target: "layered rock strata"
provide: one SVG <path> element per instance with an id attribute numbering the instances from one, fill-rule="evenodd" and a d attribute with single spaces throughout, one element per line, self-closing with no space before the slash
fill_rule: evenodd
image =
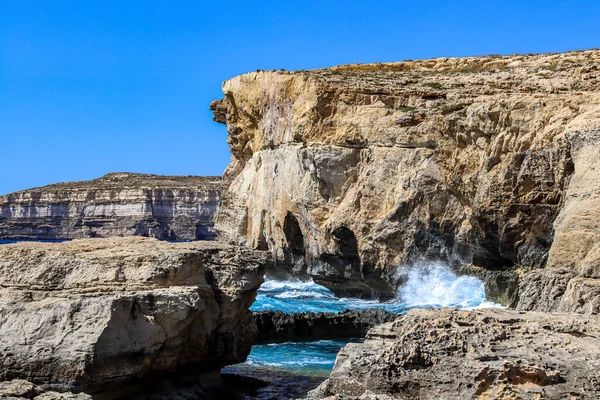
<path id="1" fill-rule="evenodd" d="M 600 107 L 600 50 L 554 54 L 452 58 L 359 65 L 347 65 L 311 71 L 259 71 L 238 76 L 223 84 L 224 99 L 211 103 L 215 121 L 226 124 L 233 158 L 226 172 L 223 205 L 216 219 L 216 229 L 224 239 L 274 253 L 281 269 L 312 275 L 316 281 L 332 287 L 354 281 L 368 296 L 394 291 L 394 268 L 423 258 L 444 260 L 456 265 L 468 264 L 483 276 L 496 278 L 497 298 L 516 305 L 515 281 L 527 271 L 544 267 L 550 257 L 558 268 L 566 268 L 575 277 L 592 278 L 593 272 L 573 272 L 573 259 L 565 264 L 558 255 L 570 253 L 569 232 L 579 231 L 587 244 L 576 253 L 580 261 L 593 251 L 594 238 L 600 230 L 586 212 L 595 200 L 595 190 L 588 185 L 599 160 L 579 148 L 594 146 Z M 489 274 L 485 272 L 512 271 L 510 276 Z M 542 305 L 538 308 L 568 309 L 573 307 Z"/>
<path id="2" fill-rule="evenodd" d="M 253 316 L 258 330 L 257 343 L 271 343 L 293 341 L 309 341 L 348 338 L 364 338 L 369 329 L 383 323 L 391 321 L 399 317 L 399 315 L 388 313 L 384 310 L 371 309 L 369 310 L 349 310 L 339 313 L 313 313 L 309 312 L 288 314 L 280 311 L 255 312 Z"/>
<path id="3" fill-rule="evenodd" d="M 190 369 L 218 370 L 221 366 L 244 361 L 257 334 L 249 308 L 261 283 L 269 259 L 268 254 L 212 242 L 169 243 L 147 238 L 110 238 L 77 240 L 61 243 L 21 243 L 0 246 L 0 380 L 26 379 L 36 384 L 50 384 L 57 388 L 92 391 L 133 379 Z"/>
<path id="4" fill-rule="evenodd" d="M 370 331 L 365 342 L 361 344 L 348 344 L 339 352 L 332 375 L 310 397 L 316 399 L 379 399 L 594 399 L 600 398 L 600 384 L 597 371 L 600 366 L 600 319 L 596 316 L 578 316 L 563 314 L 525 313 L 496 309 L 470 311 L 443 310 L 413 310 L 400 319 L 377 327 Z"/>
<path id="5" fill-rule="evenodd" d="M 135 235 L 155 237 L 160 239 L 179 240 L 214 239 L 216 235 L 213 229 L 213 217 L 220 203 L 220 177 L 170 176 L 124 173 L 113 173 L 91 181 L 60 183 L 0 196 L 0 238 L 37 239 L 68 239 L 92 237 L 127 236 Z"/>

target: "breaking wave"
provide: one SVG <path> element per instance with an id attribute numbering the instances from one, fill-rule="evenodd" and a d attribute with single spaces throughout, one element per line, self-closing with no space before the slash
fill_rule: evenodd
<path id="1" fill-rule="evenodd" d="M 479 279 L 473 276 L 458 276 L 448 267 L 439 263 L 424 263 L 408 268 L 399 268 L 396 274 L 396 278 L 403 278 L 404 284 L 398 288 L 398 300 L 402 301 L 408 308 L 439 307 L 472 308 L 498 305 L 486 300 L 484 283 Z"/>
<path id="2" fill-rule="evenodd" d="M 302 312 L 340 312 L 347 309 L 351 310 L 381 308 L 393 313 L 404 313 L 412 308 L 438 307 L 452 307 L 468 309 L 490 307 L 498 307 L 499 305 L 486 300 L 484 284 L 480 279 L 472 276 L 458 276 L 446 265 L 439 263 L 423 263 L 409 267 L 402 267 L 397 270 L 396 277 L 403 284 L 399 286 L 396 299 L 385 302 L 352 298 L 339 298 L 329 289 L 312 281 L 291 280 L 279 281 L 266 278 L 265 282 L 258 291 L 257 298 L 250 310 L 255 311 L 279 310 L 287 313 Z"/>

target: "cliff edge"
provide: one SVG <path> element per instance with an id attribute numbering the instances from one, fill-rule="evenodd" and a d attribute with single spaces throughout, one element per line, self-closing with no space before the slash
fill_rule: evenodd
<path id="1" fill-rule="evenodd" d="M 344 282 L 353 282 L 365 296 L 391 294 L 397 284 L 394 272 L 398 266 L 436 258 L 485 277 L 492 298 L 526 309 L 558 309 L 597 313 L 598 292 L 585 300 L 586 305 L 568 305 L 544 288 L 551 275 L 560 277 L 565 293 L 579 290 L 582 284 L 595 287 L 599 272 L 590 264 L 600 235 L 597 210 L 598 182 L 593 172 L 598 166 L 597 151 L 600 125 L 600 50 L 553 54 L 452 58 L 359 65 L 348 65 L 309 71 L 260 71 L 237 76 L 223 84 L 224 99 L 211 103 L 215 121 L 226 124 L 233 158 L 225 174 L 223 205 L 216 218 L 216 229 L 224 239 L 274 253 L 280 270 L 309 275 L 319 282 L 334 288 Z M 525 298 L 518 299 L 517 282 L 530 271 L 525 280 L 537 280 L 535 293 L 522 287 Z"/>

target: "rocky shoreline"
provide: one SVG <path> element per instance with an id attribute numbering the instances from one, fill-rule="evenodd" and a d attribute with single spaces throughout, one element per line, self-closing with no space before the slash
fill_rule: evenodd
<path id="1" fill-rule="evenodd" d="M 247 395 L 243 388 L 266 384 L 259 376 L 233 377 L 225 372 L 222 386 L 220 368 L 246 360 L 253 344 L 366 336 L 364 343 L 350 343 L 339 352 L 332 374 L 308 397 L 327 400 L 450 399 L 600 399 L 600 174 L 600 50 L 556 54 L 453 58 L 345 66 L 309 71 L 259 71 L 235 77 L 223 84 L 224 98 L 210 104 L 216 122 L 226 124 L 232 160 L 223 177 L 177 177 L 116 173 L 92 181 L 57 184 L 0 197 L 0 238 L 69 239 L 96 237 L 59 243 L 17 243 L 0 246 L 0 397 L 36 399 L 162 399 L 239 398 Z M 266 273 L 309 278 L 342 296 L 387 299 L 406 281 L 405 264 L 416 268 L 434 260 L 485 280 L 488 297 L 513 309 L 414 309 L 400 317 L 380 311 L 347 311 L 339 314 L 262 312 L 253 314 L 249 310 Z M 213 216 L 217 210 L 214 226 L 220 241 L 174 243 L 141 236 L 175 240 L 213 239 Z M 279 384 L 290 377 L 281 372 Z"/>
<path id="2" fill-rule="evenodd" d="M 339 354 L 330 378 L 308 396 L 313 399 L 435 399 L 596 399 L 600 397 L 600 385 L 597 372 L 600 365 L 600 317 L 566 314 L 552 314 L 494 309 L 463 311 L 452 309 L 434 310 L 411 310 L 403 318 L 371 329 L 364 343 L 346 345 Z"/>

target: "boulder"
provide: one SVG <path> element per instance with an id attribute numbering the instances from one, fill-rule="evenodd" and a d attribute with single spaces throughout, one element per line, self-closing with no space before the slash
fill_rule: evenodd
<path id="1" fill-rule="evenodd" d="M 268 254 L 214 242 L 169 243 L 147 238 L 132 237 L 128 238 L 86 239 L 60 243 L 20 243 L 0 246 L 0 380 L 26 379 L 36 384 L 50 384 L 57 388 L 92 391 L 130 380 L 189 369 L 216 370 L 225 365 L 244 361 L 257 334 L 250 308 L 269 261 Z"/>
<path id="2" fill-rule="evenodd" d="M 82 393 L 60 392 L 48 391 L 39 386 L 25 380 L 15 379 L 16 380 L 0 382 L 0 398 L 7 400 L 92 400 L 92 396 Z"/>

